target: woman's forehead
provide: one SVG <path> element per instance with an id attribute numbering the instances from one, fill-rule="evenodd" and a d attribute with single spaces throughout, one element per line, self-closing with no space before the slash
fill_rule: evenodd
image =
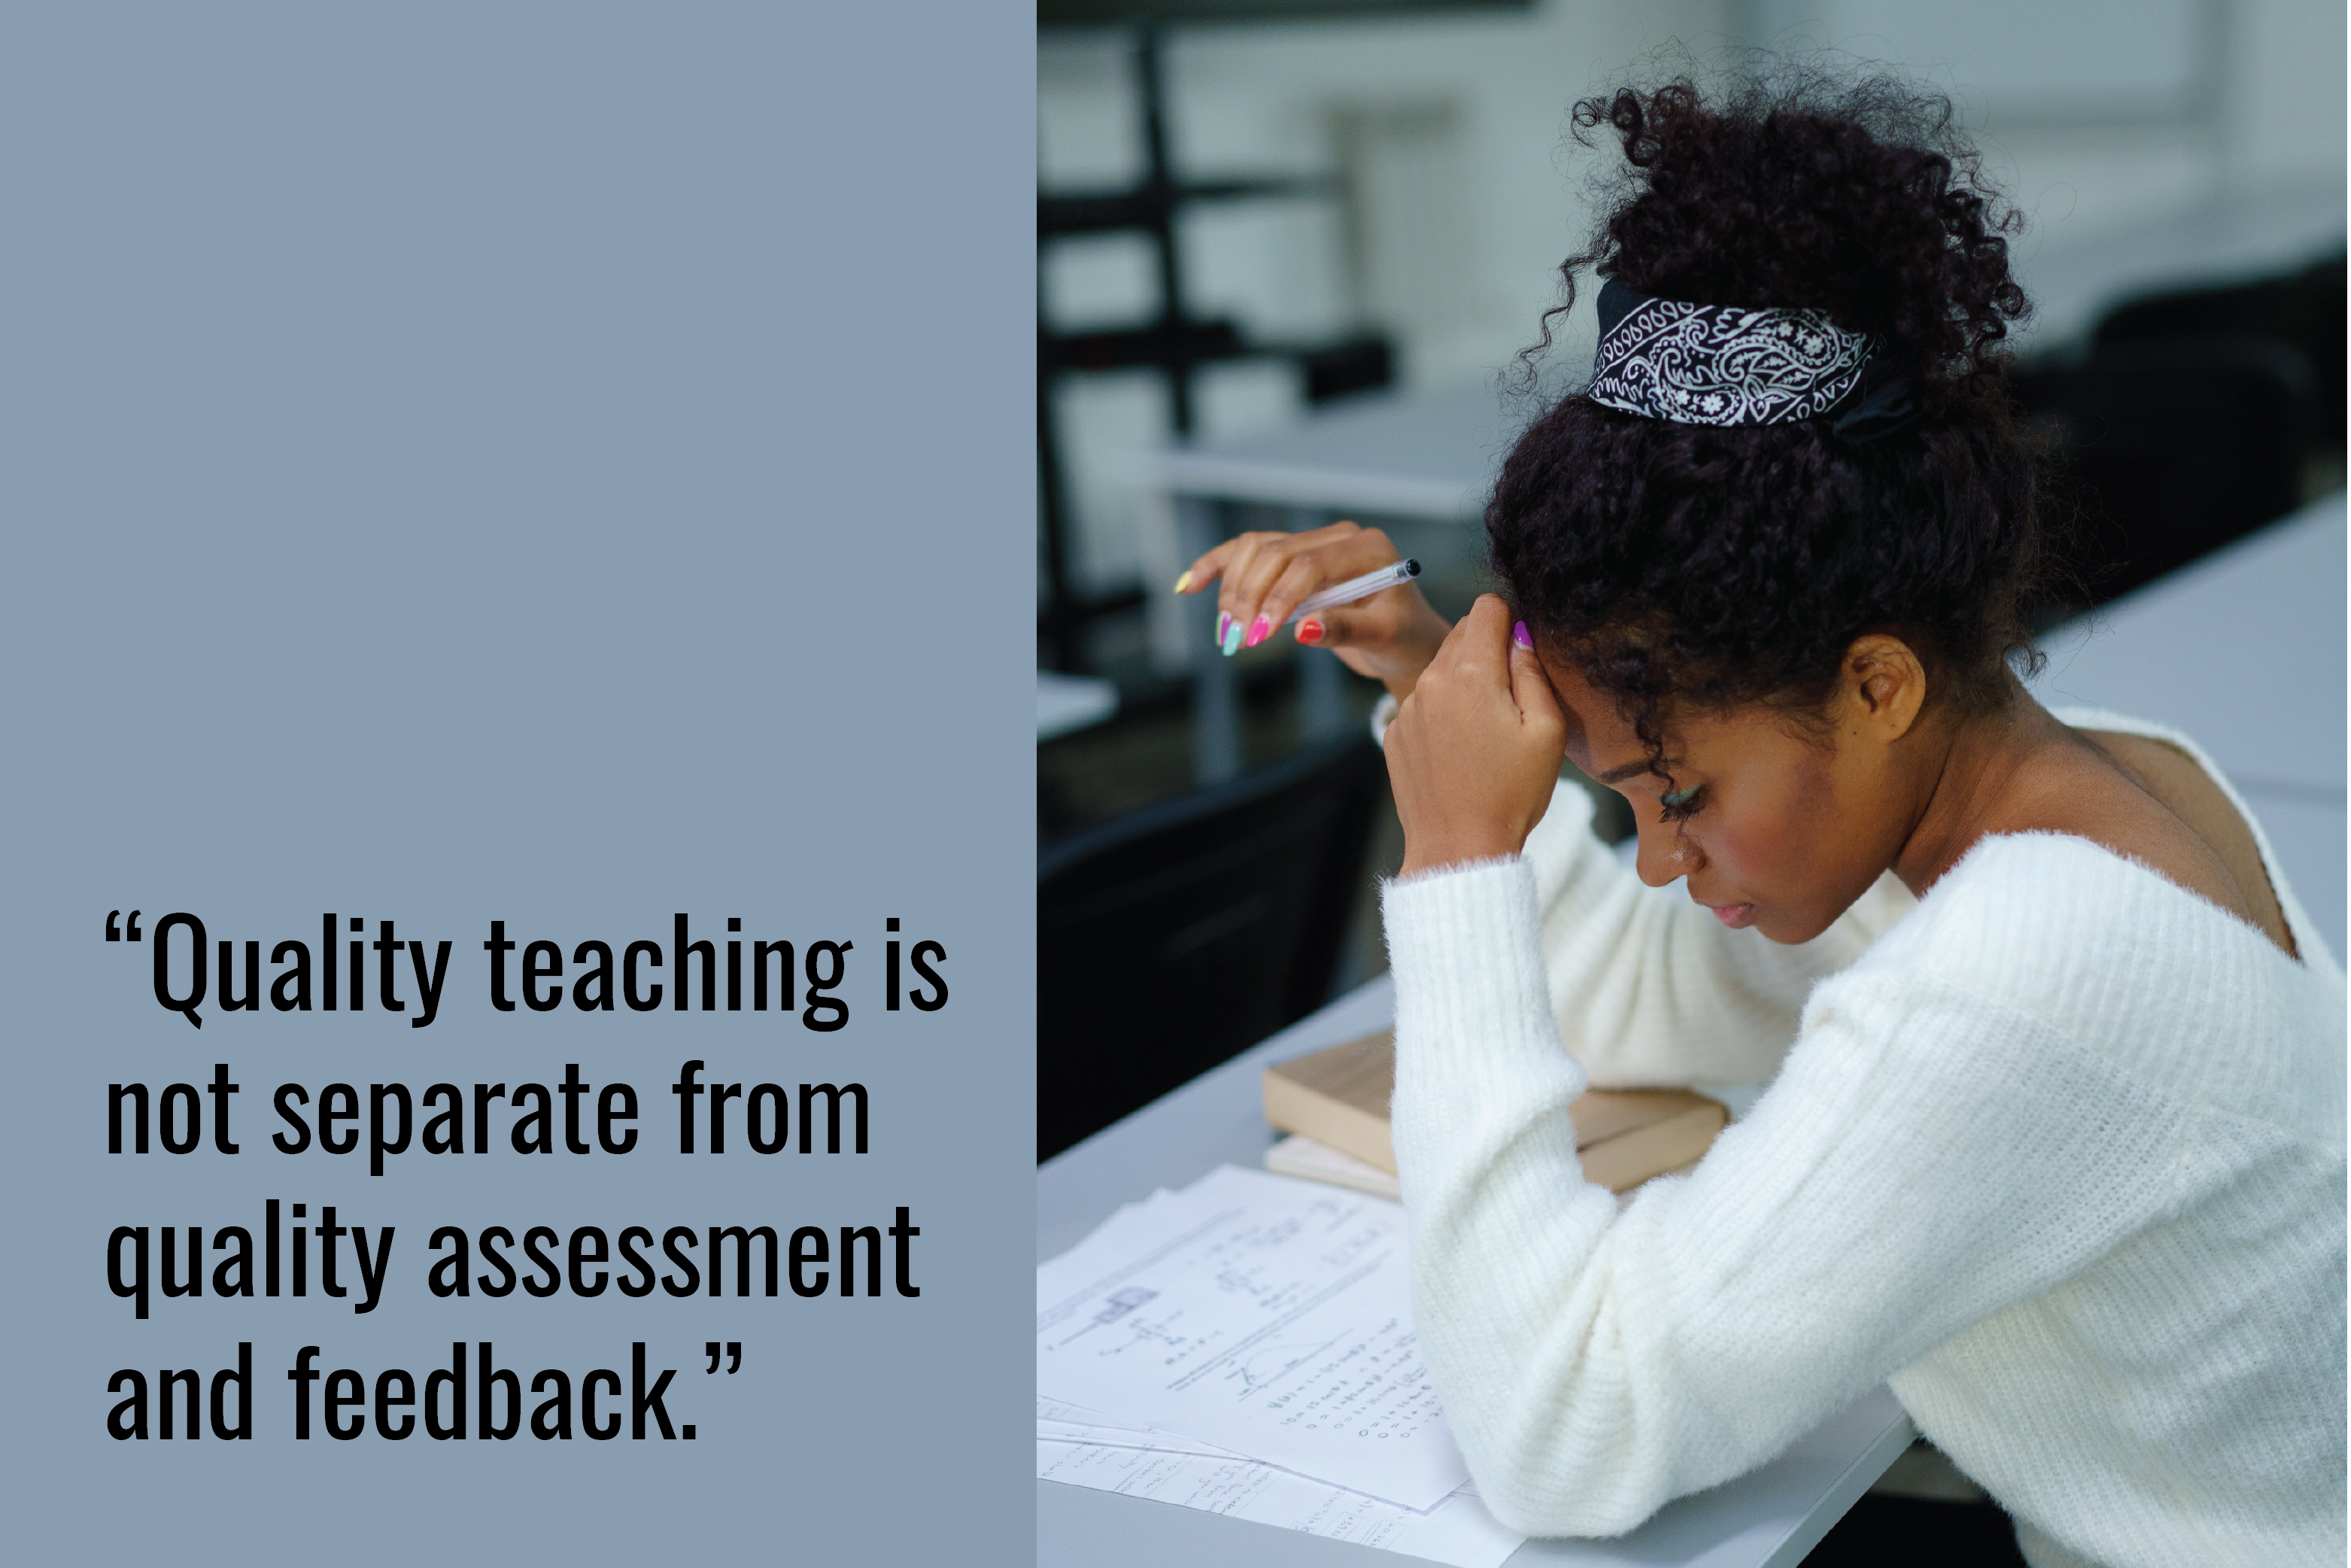
<path id="1" fill-rule="evenodd" d="M 1545 657 L 1543 666 L 1564 716 L 1567 756 L 1581 769 L 1594 779 L 1635 763 L 1646 772 L 1649 753 L 1632 723 L 1620 712 L 1618 701 L 1592 685 L 1574 665 Z"/>
<path id="2" fill-rule="evenodd" d="M 1615 696 L 1597 689 L 1573 664 L 1544 658 L 1544 669 L 1565 716 L 1566 753 L 1578 768 L 1599 783 L 1616 785 L 1645 776 L 1654 779 L 1653 754 Z M 1665 747 L 1664 764 L 1669 771 L 1687 766 L 1720 765 L 1725 750 L 1745 751 L 1793 741 L 1772 714 L 1759 706 L 1721 713 L 1685 713 L 1664 716 L 1661 737 Z"/>

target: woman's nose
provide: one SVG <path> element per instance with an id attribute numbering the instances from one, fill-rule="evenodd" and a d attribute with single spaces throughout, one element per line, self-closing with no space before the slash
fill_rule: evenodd
<path id="1" fill-rule="evenodd" d="M 1642 824 L 1637 830 L 1635 871 L 1646 885 L 1663 887 L 1702 865 L 1704 858 L 1693 841 L 1667 823 Z"/>

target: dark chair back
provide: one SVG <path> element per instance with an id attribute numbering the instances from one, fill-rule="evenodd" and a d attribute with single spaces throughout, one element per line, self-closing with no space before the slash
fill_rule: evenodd
<path id="1" fill-rule="evenodd" d="M 2338 256 L 2314 265 L 2297 275 L 2240 285 L 2180 291 L 2131 300 L 2112 310 L 2095 329 L 2095 345 L 2102 352 L 2126 343 L 2223 336 L 2263 338 L 2301 352 L 2311 370 L 2313 434 L 2321 444 L 2341 446 L 2344 437 L 2346 312 L 2345 259 Z"/>
<path id="2" fill-rule="evenodd" d="M 2029 416 L 2052 437 L 2059 476 L 2051 507 L 2060 610 L 2078 610 L 2113 599 L 2290 512 L 2299 502 L 2313 392 L 2308 363 L 2298 351 L 2273 340 L 2247 335 L 2120 340 L 2102 347 L 2083 365 L 2020 370 L 2012 384 Z"/>
<path id="3" fill-rule="evenodd" d="M 1309 749 L 1272 768 L 1127 816 L 1056 845 L 1040 858 L 1038 1101 L 1040 1162 L 1297 1020 L 1328 998 L 1382 792 L 1384 758 L 1366 738 Z"/>

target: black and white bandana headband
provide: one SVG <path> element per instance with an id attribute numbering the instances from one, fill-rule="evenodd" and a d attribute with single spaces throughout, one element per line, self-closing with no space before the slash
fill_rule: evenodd
<path id="1" fill-rule="evenodd" d="M 1841 329 L 1823 311 L 1799 308 L 1714 307 L 1649 298 L 1610 278 L 1598 300 L 1601 333 L 1587 396 L 1598 403 L 1645 417 L 1677 423 L 1728 426 L 1781 423 L 1836 414 L 1833 432 L 1847 440 L 1869 440 L 1907 426 L 1917 418 L 1915 378 L 1888 357 L 1882 339 Z"/>

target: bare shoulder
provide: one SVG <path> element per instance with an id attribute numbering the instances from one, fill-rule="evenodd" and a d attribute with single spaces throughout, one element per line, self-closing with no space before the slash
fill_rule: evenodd
<path id="1" fill-rule="evenodd" d="M 2074 799 L 2085 823 L 2074 830 L 2150 868 L 2254 925 L 2291 956 L 2295 950 L 2251 829 L 2225 794 L 2192 758 L 2159 740 L 2111 731 L 2084 730 L 2074 733 L 2119 777 L 2107 788 L 2092 787 Z"/>

